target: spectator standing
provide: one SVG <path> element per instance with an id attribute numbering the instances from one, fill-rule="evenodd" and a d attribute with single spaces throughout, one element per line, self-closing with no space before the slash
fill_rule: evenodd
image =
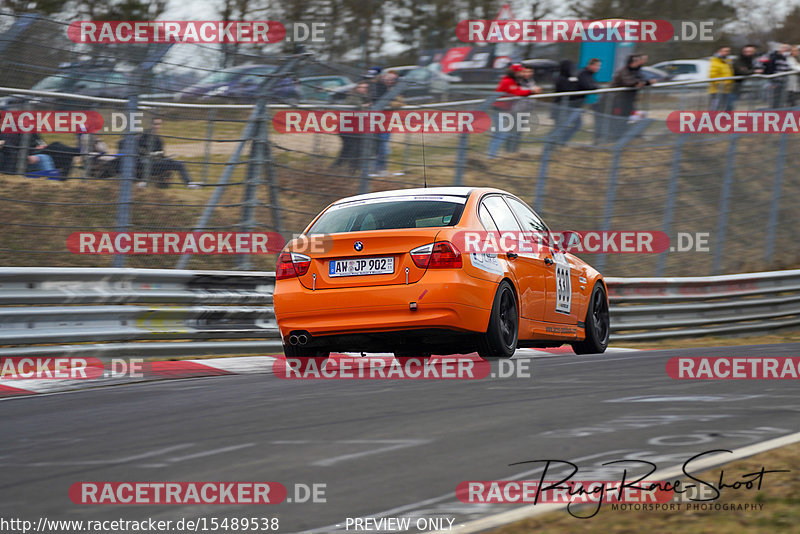
<path id="1" fill-rule="evenodd" d="M 788 105 L 791 107 L 795 107 L 798 103 L 798 96 L 800 93 L 800 74 L 795 74 L 788 77 L 786 88 L 787 89 Z M 787 58 L 787 62 L 791 70 L 800 73 L 800 49 L 796 45 L 791 47 L 790 55 Z"/>
<path id="2" fill-rule="evenodd" d="M 733 85 L 733 80 L 721 80 L 723 81 L 711 82 L 708 89 L 710 96 L 710 109 L 713 111 L 731 111 L 732 108 L 730 96 Z M 710 59 L 710 65 L 709 78 L 725 78 L 734 76 L 733 68 L 729 58 L 730 52 L 730 47 L 722 45 Z"/>
<path id="3" fill-rule="evenodd" d="M 390 136 L 390 132 L 379 132 L 375 134 L 376 138 L 375 147 L 375 163 L 374 172 L 369 176 L 386 176 L 387 163 L 390 150 L 389 144 Z M 375 100 L 383 96 L 388 92 L 391 91 L 398 81 L 399 76 L 393 69 L 381 74 L 379 80 L 375 82 L 376 90 L 376 94 L 381 93 Z M 390 111 L 398 109 L 404 105 L 404 101 L 403 97 L 398 95 L 389 104 Z"/>
<path id="4" fill-rule="evenodd" d="M 781 44 L 779 48 L 771 53 L 768 57 L 764 70 L 765 74 L 776 74 L 788 72 L 791 70 L 788 60 L 791 48 L 788 44 Z M 771 108 L 776 109 L 782 107 L 784 100 L 784 94 L 786 90 L 787 80 L 786 75 L 771 79 Z"/>
<path id="5" fill-rule="evenodd" d="M 554 114 L 555 126 L 550 135 L 552 141 L 564 143 L 568 142 L 582 126 L 582 107 L 585 100 L 585 95 L 572 95 L 568 97 L 558 96 L 555 101 Z M 598 88 L 593 76 L 601 68 L 601 61 L 593 57 L 584 68 L 575 76 L 572 71 L 572 62 L 568 60 L 561 61 L 560 73 L 556 81 L 555 93 L 565 92 L 594 90 Z"/>
<path id="6" fill-rule="evenodd" d="M 739 55 L 732 64 L 734 76 L 750 76 L 762 73 L 763 69 L 757 59 L 756 48 L 754 45 L 746 45 L 741 50 Z M 744 80 L 734 80 L 729 99 L 729 106 L 732 111 L 741 96 Z"/>
<path id="7" fill-rule="evenodd" d="M 541 88 L 535 84 L 529 88 L 526 75 L 529 79 L 532 75 L 532 71 L 524 67 L 520 64 L 512 64 L 498 84 L 495 91 L 502 93 L 501 97 L 512 95 L 524 97 L 533 94 L 537 94 L 541 92 Z M 494 130 L 489 147 L 489 159 L 495 158 L 500 147 L 508 135 L 508 132 L 501 131 L 500 114 L 511 111 L 513 104 L 511 101 L 498 101 L 494 103 L 495 112 Z"/>
<path id="8" fill-rule="evenodd" d="M 331 167 L 338 167 L 346 164 L 350 170 L 354 171 L 358 168 L 359 158 L 361 147 L 362 134 L 348 133 L 338 132 L 342 143 L 339 155 Z M 370 92 L 370 84 L 367 80 L 362 80 L 350 91 L 343 104 L 350 106 L 354 106 L 355 109 L 365 109 L 369 107 L 371 103 Z"/>
<path id="9" fill-rule="evenodd" d="M 534 108 L 534 104 L 531 99 L 522 98 L 512 102 L 510 110 L 514 118 L 515 125 L 517 123 L 520 116 L 525 114 L 530 115 Z M 518 127 L 507 134 L 505 148 L 507 152 L 512 153 L 518 152 L 522 137 L 522 133 Z M 537 87 L 533 77 L 533 70 L 528 67 L 524 67 L 519 76 L 519 86 L 523 89 L 533 90 Z"/>
<path id="10" fill-rule="evenodd" d="M 614 74 L 611 84 L 612 87 L 625 87 L 634 89 L 616 93 L 614 100 L 613 114 L 615 117 L 614 123 L 615 125 L 612 129 L 612 137 L 618 138 L 622 136 L 627 128 L 627 121 L 634 112 L 638 90 L 652 83 L 645 79 L 640 70 L 645 61 L 645 57 L 638 54 L 634 54 L 629 56 L 624 67 L 623 67 Z"/>

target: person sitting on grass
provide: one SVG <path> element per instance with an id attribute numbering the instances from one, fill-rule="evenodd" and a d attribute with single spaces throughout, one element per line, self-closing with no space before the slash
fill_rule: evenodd
<path id="1" fill-rule="evenodd" d="M 152 119 L 152 127 L 138 138 L 138 151 L 137 174 L 139 178 L 139 187 L 146 187 L 151 176 L 158 182 L 171 171 L 177 171 L 189 188 L 198 188 L 201 184 L 192 181 L 188 172 L 183 162 L 172 159 L 164 155 L 164 144 L 159 134 L 162 126 L 162 119 L 157 117 Z M 159 183 L 163 187 L 168 187 L 167 183 Z"/>

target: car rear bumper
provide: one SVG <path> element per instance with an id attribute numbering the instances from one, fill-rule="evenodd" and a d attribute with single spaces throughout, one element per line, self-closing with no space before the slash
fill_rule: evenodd
<path id="1" fill-rule="evenodd" d="M 307 331 L 312 337 L 414 330 L 419 329 L 441 329 L 464 332 L 486 332 L 497 283 L 473 278 L 460 271 L 443 270 L 437 272 L 429 271 L 417 283 L 380 286 L 311 290 L 306 288 L 296 279 L 277 281 L 273 299 L 278 326 L 284 339 L 293 331 Z M 411 309 L 411 302 L 416 303 L 416 310 Z"/>

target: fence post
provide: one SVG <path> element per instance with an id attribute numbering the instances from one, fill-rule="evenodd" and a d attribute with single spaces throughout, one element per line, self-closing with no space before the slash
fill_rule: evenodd
<path id="1" fill-rule="evenodd" d="M 719 274 L 721 271 L 722 253 L 724 248 L 725 236 L 725 232 L 727 224 L 730 196 L 734 175 L 736 148 L 739 137 L 739 134 L 732 134 L 727 156 L 727 164 L 725 170 L 724 179 L 720 202 L 720 213 L 717 228 L 717 245 L 715 248 L 712 266 L 712 274 Z"/>
<path id="2" fill-rule="evenodd" d="M 680 167 L 683 145 L 687 136 L 683 134 L 677 137 L 672 162 L 670 180 L 667 193 L 667 202 L 663 222 L 663 232 L 668 236 L 671 229 L 674 208 L 677 195 L 680 173 Z M 665 266 L 666 258 L 669 250 L 660 253 L 656 274 L 657 277 L 662 277 Z"/>
<path id="3" fill-rule="evenodd" d="M 453 183 L 454 187 L 463 185 L 463 176 L 467 150 L 468 152 L 468 139 L 469 133 L 465 132 L 460 134 L 456 160 L 456 167 Z M 502 95 L 495 93 L 486 98 L 478 107 L 478 111 L 487 112 L 498 98 Z M 494 130 L 497 125 L 491 123 L 490 130 L 491 135 L 494 136 Z"/>
<path id="4" fill-rule="evenodd" d="M 455 186 L 463 186 L 463 176 L 465 164 L 466 153 L 468 149 L 468 133 L 465 132 L 460 135 L 458 145 L 456 159 L 456 169 L 453 184 Z"/>
<path id="5" fill-rule="evenodd" d="M 214 127 L 214 123 L 216 115 L 216 108 L 210 108 L 207 115 L 208 125 L 207 123 L 206 137 L 204 149 L 204 162 L 202 174 L 202 181 L 204 184 L 208 183 L 208 171 L 210 163 L 212 148 L 212 142 Z"/>
<path id="6" fill-rule="evenodd" d="M 540 157 L 540 162 L 534 202 L 534 209 L 541 214 L 544 194 L 545 194 L 547 178 L 547 172 L 552 153 L 557 143 L 556 139 L 561 132 L 561 128 L 567 126 L 564 120 L 567 116 L 569 112 L 566 96 L 557 104 L 553 103 L 552 106 L 559 106 L 555 110 L 551 107 L 551 111 L 555 116 L 553 129 L 545 136 L 543 151 Z"/>
<path id="7" fill-rule="evenodd" d="M 369 178 L 369 170 L 372 162 L 376 161 L 376 151 L 379 141 L 377 133 L 362 134 L 360 146 L 361 168 L 359 194 L 369 193 L 371 182 Z M 369 111 L 384 111 L 395 98 L 403 93 L 409 82 L 404 76 L 396 82 L 394 86 L 381 96 L 371 107 Z M 388 153 L 387 155 L 387 171 L 388 169 Z M 391 141 L 388 139 L 387 144 Z"/>
<path id="8" fill-rule="evenodd" d="M 27 132 L 20 137 L 20 145 L 17 149 L 16 173 L 22 175 L 26 174 L 27 168 L 27 161 L 30 143 L 31 133 Z M 27 103 L 23 106 L 23 110 L 27 111 L 33 108 L 31 104 Z"/>
<path id="9" fill-rule="evenodd" d="M 269 90 L 278 78 L 292 70 L 300 59 L 307 57 L 310 54 L 304 53 L 292 57 L 270 76 L 266 78 L 259 89 L 260 96 L 249 118 L 243 135 L 234 152 L 230 157 L 222 174 L 216 185 L 215 191 L 194 226 L 196 230 L 205 228 L 214 210 L 222 197 L 225 187 L 232 176 L 234 169 L 238 164 L 245 144 L 254 137 L 255 131 L 259 118 L 263 116 L 269 96 Z M 175 268 L 180 270 L 185 268 L 192 254 L 187 253 L 180 256 Z"/>
<path id="10" fill-rule="evenodd" d="M 255 209 L 258 203 L 257 197 L 258 187 L 261 182 L 262 170 L 264 161 L 263 138 L 262 130 L 266 127 L 262 116 L 257 122 L 255 135 L 251 147 L 250 160 L 247 167 L 240 226 L 240 230 L 244 232 L 252 232 L 255 226 Z M 248 270 L 252 268 L 251 258 L 249 254 L 239 254 L 237 268 L 244 270 Z"/>
<path id="11" fill-rule="evenodd" d="M 115 228 L 117 232 L 126 232 L 130 225 L 130 208 L 132 201 L 132 191 L 133 183 L 136 177 L 137 137 L 128 125 L 122 144 L 121 180 L 118 195 L 118 203 Z M 133 85 L 126 107 L 127 115 L 131 118 L 138 108 L 137 83 Z M 126 256 L 122 254 L 115 254 L 112 261 L 112 267 L 119 268 L 124 267 L 126 262 Z M 141 72 L 136 76 L 141 80 Z"/>
<path id="12" fill-rule="evenodd" d="M 779 144 L 778 159 L 775 176 L 771 206 L 767 234 L 767 242 L 765 252 L 765 260 L 769 266 L 773 260 L 774 247 L 776 230 L 778 222 L 778 213 L 782 184 L 782 180 L 785 166 L 788 138 L 788 134 L 783 133 L 780 138 Z"/>
<path id="13" fill-rule="evenodd" d="M 265 112 L 264 127 L 261 132 L 263 137 L 263 150 L 266 165 L 267 177 L 270 199 L 270 210 L 272 214 L 273 224 L 274 230 L 278 233 L 283 234 L 283 228 L 281 214 L 281 209 L 278 183 L 274 165 L 271 144 L 269 138 L 269 129 L 271 124 L 269 107 Z"/>
<path id="14" fill-rule="evenodd" d="M 649 125 L 653 119 L 643 119 L 629 126 L 618 142 L 613 147 L 614 152 L 609 179 L 605 204 L 602 231 L 606 232 L 610 230 L 613 216 L 613 209 L 615 201 L 616 189 L 616 183 L 620 165 L 622 152 L 627 144 L 642 133 Z M 601 253 L 596 263 L 597 269 L 602 272 L 606 262 L 607 253 Z"/>

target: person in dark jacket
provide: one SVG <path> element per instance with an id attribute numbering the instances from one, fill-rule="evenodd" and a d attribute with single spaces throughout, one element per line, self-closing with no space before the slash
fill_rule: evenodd
<path id="1" fill-rule="evenodd" d="M 614 129 L 614 138 L 620 138 L 627 128 L 627 121 L 634 111 L 638 89 L 650 85 L 650 81 L 644 78 L 640 70 L 645 62 L 644 56 L 637 54 L 633 54 L 628 57 L 626 65 L 614 74 L 611 85 L 613 87 L 625 87 L 634 89 L 616 93 L 614 101 L 613 114 L 618 118 L 615 120 L 616 126 Z"/>
<path id="2" fill-rule="evenodd" d="M 200 184 L 192 182 L 185 165 L 164 155 L 164 145 L 159 133 L 162 126 L 162 119 L 155 117 L 152 121 L 152 128 L 141 135 L 138 140 L 138 150 L 137 173 L 140 187 L 145 187 L 152 176 L 161 188 L 169 185 L 161 180 L 171 171 L 177 171 L 189 188 L 197 188 Z"/>
<path id="3" fill-rule="evenodd" d="M 739 56 L 733 61 L 733 70 L 735 76 L 750 76 L 754 74 L 759 74 L 763 72 L 763 68 L 757 57 L 755 45 L 746 45 L 741 50 Z M 744 80 L 735 80 L 729 99 L 729 105 L 732 110 L 741 96 L 743 84 Z"/>
<path id="4" fill-rule="evenodd" d="M 788 59 L 791 52 L 791 46 L 787 44 L 781 44 L 779 48 L 770 54 L 764 70 L 764 74 L 775 74 L 787 72 L 792 70 Z M 782 107 L 785 101 L 784 95 L 786 91 L 787 81 L 787 76 L 784 76 L 770 79 L 771 95 L 771 108 L 776 109 Z"/>
<path id="5" fill-rule="evenodd" d="M 359 168 L 359 164 L 361 160 L 361 155 L 363 134 L 339 132 L 342 144 L 339 155 L 332 165 L 333 168 L 346 165 L 352 173 Z M 343 104 L 350 106 L 357 110 L 367 109 L 371 105 L 370 90 L 370 84 L 367 80 L 362 80 L 355 85 L 350 91 Z"/>
<path id="6" fill-rule="evenodd" d="M 585 99 L 585 95 L 556 96 L 553 112 L 555 126 L 549 135 L 552 142 L 567 143 L 582 126 L 582 107 Z M 599 59 L 593 57 L 584 69 L 576 76 L 573 72 L 572 62 L 568 60 L 562 60 L 560 67 L 560 73 L 556 81 L 555 89 L 556 93 L 596 90 L 598 86 L 594 80 L 594 74 L 600 69 L 601 63 Z"/>

